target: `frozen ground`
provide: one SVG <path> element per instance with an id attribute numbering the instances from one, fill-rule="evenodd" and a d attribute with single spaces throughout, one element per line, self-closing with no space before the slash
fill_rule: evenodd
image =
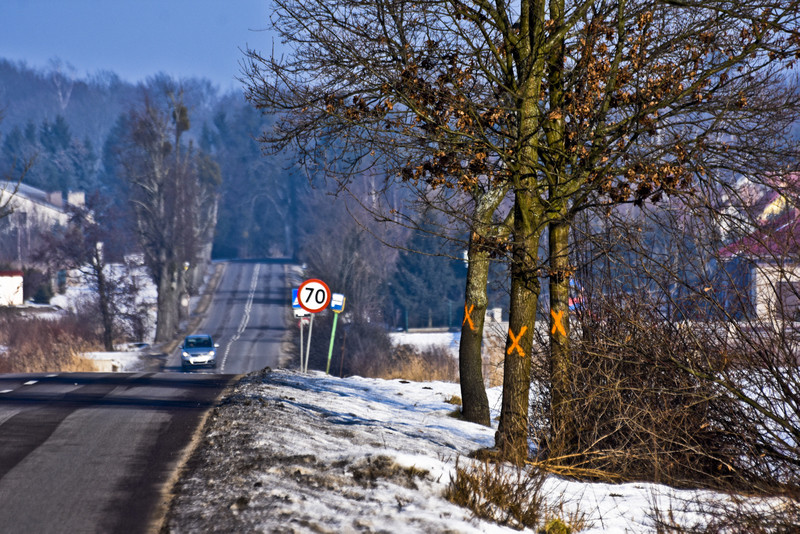
<path id="1" fill-rule="evenodd" d="M 493 445 L 493 430 L 450 417 L 456 406 L 445 402 L 460 393 L 458 384 L 332 378 L 316 372 L 306 375 L 284 370 L 255 373 L 244 378 L 211 414 L 204 432 L 175 489 L 175 496 L 164 531 L 175 533 L 198 532 L 516 532 L 472 517 L 469 511 L 449 503 L 442 496 L 460 456 L 462 466 L 471 450 Z M 553 505 L 563 504 L 565 518 L 570 510 L 581 509 L 591 526 L 583 532 L 652 532 L 652 523 L 647 513 L 656 498 L 666 510 L 669 499 L 685 500 L 700 495 L 711 501 L 723 498 L 709 492 L 678 491 L 651 484 L 586 484 L 550 477 L 542 490 Z M 499 406 L 499 388 L 489 391 L 495 417 Z"/>

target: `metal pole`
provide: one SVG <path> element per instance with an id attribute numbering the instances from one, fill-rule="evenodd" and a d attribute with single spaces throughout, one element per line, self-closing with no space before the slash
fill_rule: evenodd
<path id="1" fill-rule="evenodd" d="M 304 324 L 302 318 L 299 319 L 300 327 L 300 371 L 303 372 L 303 350 L 304 338 L 303 334 L 304 328 Z"/>
<path id="2" fill-rule="evenodd" d="M 343 364 L 344 354 L 346 339 L 347 330 L 344 331 L 342 346 L 341 348 L 340 369 L 340 378 L 344 377 L 343 376 Z"/>
<path id="3" fill-rule="evenodd" d="M 307 373 L 310 353 L 311 336 L 312 332 L 315 314 L 312 313 L 309 326 L 309 332 L 308 336 L 306 353 L 305 358 L 305 368 L 303 372 Z"/>
<path id="4" fill-rule="evenodd" d="M 334 313 L 334 317 L 329 347 L 326 369 L 326 374 L 329 374 L 329 372 L 335 335 L 336 329 L 339 313 Z"/>

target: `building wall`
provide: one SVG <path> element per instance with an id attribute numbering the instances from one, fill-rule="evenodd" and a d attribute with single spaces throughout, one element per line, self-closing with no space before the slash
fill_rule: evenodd
<path id="1" fill-rule="evenodd" d="M 23 224 L 22 219 L 24 219 L 24 224 L 42 224 L 47 226 L 66 225 L 69 220 L 69 216 L 62 206 L 53 203 L 52 199 L 60 199 L 60 194 L 56 197 L 38 189 L 21 184 L 14 195 L 15 184 L 7 183 L 0 183 L 0 206 L 11 200 L 8 205 L 15 212 L 11 215 L 12 223 L 19 220 L 18 224 Z M 25 214 L 25 217 L 20 217 L 20 214 Z M 81 200 L 75 196 L 76 201 Z"/>
<path id="2" fill-rule="evenodd" d="M 754 267 L 755 297 L 755 306 L 758 319 L 774 324 L 800 319 L 800 265 L 778 267 L 772 264 L 760 263 Z"/>

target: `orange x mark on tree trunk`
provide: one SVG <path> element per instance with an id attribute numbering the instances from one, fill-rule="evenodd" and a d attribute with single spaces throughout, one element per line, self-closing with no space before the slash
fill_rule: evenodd
<path id="1" fill-rule="evenodd" d="M 468 309 L 467 304 L 465 304 L 465 314 L 464 321 L 462 321 L 462 326 L 464 325 L 463 324 L 468 322 L 471 330 L 474 331 L 475 327 L 473 322 L 471 318 L 471 314 L 474 309 L 474 304 L 470 305 Z"/>
<path id="2" fill-rule="evenodd" d="M 551 330 L 551 334 L 555 334 L 558 330 L 565 338 L 567 336 L 566 331 L 563 324 L 562 319 L 565 310 L 561 310 L 555 313 L 552 309 L 551 314 L 553 318 L 553 326 Z"/>
<path id="3" fill-rule="evenodd" d="M 509 337 L 511 338 L 512 342 L 511 346 L 507 350 L 507 355 L 509 355 L 516 349 L 520 357 L 524 357 L 525 356 L 524 352 L 519 344 L 519 342 L 527 330 L 527 326 L 523 325 L 518 336 L 514 336 L 513 331 L 509 327 Z"/>

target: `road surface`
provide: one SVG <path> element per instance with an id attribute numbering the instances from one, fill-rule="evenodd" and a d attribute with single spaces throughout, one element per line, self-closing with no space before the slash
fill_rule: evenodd
<path id="1" fill-rule="evenodd" d="M 217 357 L 218 364 L 216 369 L 193 369 L 191 373 L 209 373 L 242 374 L 268 367 L 281 367 L 281 346 L 285 331 L 285 323 L 290 304 L 290 293 L 285 283 L 285 264 L 274 262 L 239 262 L 225 263 L 223 274 L 211 303 L 205 315 L 205 319 L 195 333 L 210 334 L 219 345 Z M 168 357 L 166 371 L 182 371 L 178 351 Z"/>
<path id="2" fill-rule="evenodd" d="M 236 262 L 227 264 L 199 331 L 211 334 L 220 345 L 218 369 L 182 372 L 177 353 L 170 355 L 163 373 L 0 375 L 0 530 L 1 534 L 82 532 L 95 533 L 142 533 L 156 530 L 165 510 L 166 495 L 177 469 L 203 418 L 237 374 L 279 365 L 285 318 L 290 304 L 284 281 L 284 263 Z"/>
<path id="3" fill-rule="evenodd" d="M 0 375 L 0 532 L 5 534 L 24 533 L 118 533 L 151 531 L 163 512 L 164 492 L 204 415 L 215 403 L 222 390 L 234 378 L 228 375 L 130 374 L 87 374 Z"/>

